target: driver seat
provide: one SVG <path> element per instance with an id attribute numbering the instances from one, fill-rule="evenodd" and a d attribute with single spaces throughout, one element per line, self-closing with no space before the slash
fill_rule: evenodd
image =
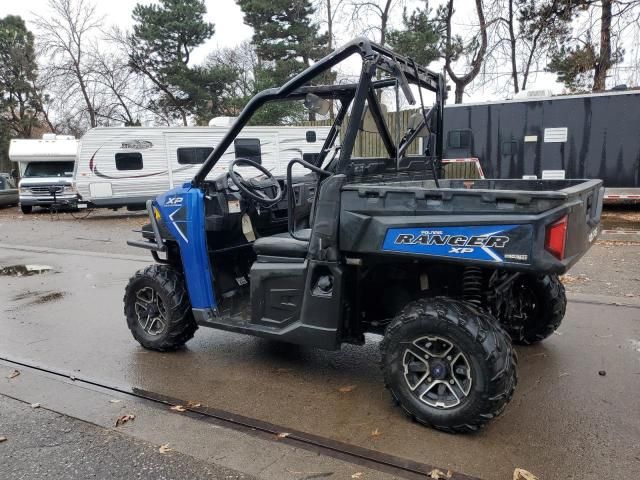
<path id="1" fill-rule="evenodd" d="M 262 237 L 255 240 L 253 244 L 254 251 L 258 256 L 273 257 L 305 258 L 308 252 L 311 229 L 296 230 L 296 235 L 306 240 L 299 240 L 295 239 L 287 232 L 266 237 Z"/>

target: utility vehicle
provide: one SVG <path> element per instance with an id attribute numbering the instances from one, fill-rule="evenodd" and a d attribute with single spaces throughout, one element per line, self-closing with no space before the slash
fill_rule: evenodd
<path id="1" fill-rule="evenodd" d="M 150 225 L 143 230 L 143 239 L 128 244 L 149 249 L 157 263 L 134 274 L 125 290 L 124 311 L 132 335 L 146 348 L 162 351 L 177 349 L 191 339 L 199 325 L 326 349 L 339 349 L 342 343 L 363 344 L 369 334 L 384 335 L 380 345 L 384 381 L 397 403 L 416 421 L 450 432 L 474 431 L 504 410 L 516 387 L 516 356 L 511 342 L 528 344 L 544 339 L 557 328 L 565 312 L 566 297 L 558 276 L 575 263 L 597 237 L 603 192 L 600 180 L 440 180 L 443 108 L 446 90 L 443 76 L 366 39 L 355 39 L 279 87 L 261 92 L 252 99 L 191 181 L 148 202 Z M 313 161 L 290 160 L 286 179 L 276 178 L 262 166 L 242 157 L 230 162 L 227 173 L 208 178 L 217 161 L 256 112 L 276 101 L 301 100 L 316 114 L 328 114 L 332 102 L 338 106 L 330 133 Z M 409 131 L 392 134 L 383 116 L 378 92 L 389 88 L 396 102 L 420 103 L 420 113 L 412 119 Z M 365 115 L 372 116 L 387 153 L 381 158 L 352 158 L 352 152 Z M 326 86 L 311 82 L 352 55 L 360 55 L 363 66 L 357 83 Z M 421 135 L 424 152 L 408 156 L 408 146 Z M 238 165 L 254 168 L 259 175 L 252 178 L 238 174 Z M 292 175 L 296 163 L 311 171 L 306 177 Z M 423 92 L 436 97 L 431 109 L 424 109 Z"/>

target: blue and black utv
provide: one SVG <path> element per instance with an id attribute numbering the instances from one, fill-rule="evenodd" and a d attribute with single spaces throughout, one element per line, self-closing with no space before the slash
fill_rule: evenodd
<path id="1" fill-rule="evenodd" d="M 382 334 L 381 351 L 384 380 L 394 399 L 414 420 L 450 432 L 474 431 L 504 410 L 516 387 L 516 355 L 511 343 L 530 344 L 548 337 L 559 325 L 565 313 L 566 297 L 558 277 L 584 254 L 598 235 L 603 191 L 600 180 L 457 180 L 441 178 L 442 127 L 445 86 L 444 77 L 365 39 L 355 39 L 279 87 L 258 93 L 246 106 L 229 131 L 204 162 L 192 181 L 148 203 L 150 225 L 143 229 L 144 239 L 128 244 L 149 249 L 157 263 L 136 273 L 125 289 L 124 310 L 131 333 L 146 348 L 161 351 L 176 350 L 192 338 L 199 325 L 326 349 L 339 349 L 342 343 L 363 344 L 367 334 Z M 316 154 L 289 160 L 286 178 L 275 178 L 256 155 L 241 156 L 242 146 L 235 144 L 235 159 L 229 162 L 227 154 L 245 125 L 286 101 L 307 106 L 304 115 L 329 116 L 333 122 L 329 136 Z M 339 63 L 352 56 L 360 57 L 363 66 L 357 84 L 317 85 Z M 386 122 L 381 103 L 393 101 L 396 108 L 418 103 L 419 108 L 405 131 Z M 377 133 L 385 150 L 375 157 L 357 158 L 352 154 L 364 127 Z M 423 92 L 436 97 L 432 108 L 424 109 Z M 229 170 L 215 174 L 215 165 L 227 161 Z M 301 110 L 289 109 L 282 115 L 294 118 Z"/>

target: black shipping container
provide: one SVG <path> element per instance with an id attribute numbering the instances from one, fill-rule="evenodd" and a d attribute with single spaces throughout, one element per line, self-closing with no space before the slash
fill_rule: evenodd
<path id="1" fill-rule="evenodd" d="M 640 91 L 622 91 L 595 94 L 529 98 L 498 102 L 452 105 L 446 107 L 444 118 L 444 158 L 478 158 L 486 178 L 534 178 L 603 179 L 607 198 L 640 198 Z"/>

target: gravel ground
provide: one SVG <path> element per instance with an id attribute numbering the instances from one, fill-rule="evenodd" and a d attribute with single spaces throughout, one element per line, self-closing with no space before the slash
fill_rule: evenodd
<path id="1" fill-rule="evenodd" d="M 44 209 L 30 215 L 24 215 L 16 208 L 0 209 L 0 242 L 25 245 L 131 254 L 144 256 L 146 252 L 126 245 L 126 239 L 139 237 L 138 233 L 132 232 L 147 222 L 146 212 L 135 212 L 103 210 L 95 210 L 85 219 L 76 219 L 69 213 L 50 214 Z M 567 291 L 575 293 L 606 295 L 624 297 L 640 297 L 640 241 L 616 241 L 600 239 L 574 267 L 563 278 Z M 640 207 L 617 206 L 607 208 L 603 214 L 603 229 L 640 230 Z"/>
<path id="2" fill-rule="evenodd" d="M 249 480 L 253 477 L 198 460 L 186 455 L 170 450 L 160 454 L 159 447 L 110 430 L 41 408 L 33 408 L 29 405 L 0 395 L 0 441 L 0 465 L 0 478 L 15 480 L 62 479 L 144 479 L 155 480 L 176 479 Z"/>

